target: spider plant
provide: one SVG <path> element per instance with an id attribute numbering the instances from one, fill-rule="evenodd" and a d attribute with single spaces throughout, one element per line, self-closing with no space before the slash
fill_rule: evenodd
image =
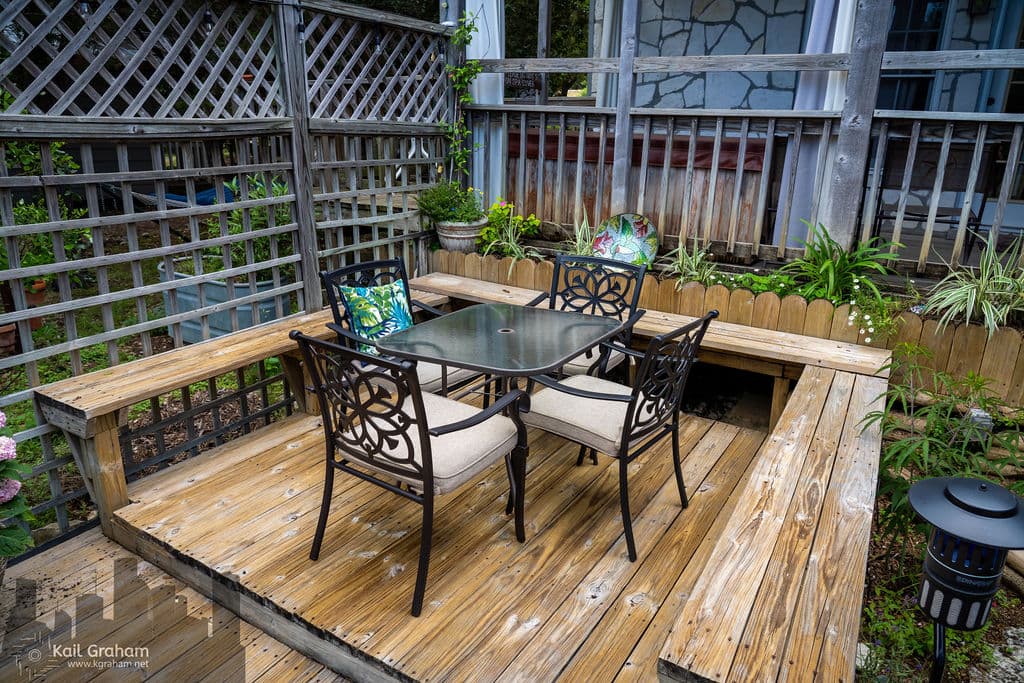
<path id="1" fill-rule="evenodd" d="M 677 288 L 681 288 L 686 282 L 695 281 L 707 286 L 715 284 L 717 280 L 717 266 L 712 260 L 712 255 L 707 251 L 698 247 L 696 239 L 694 240 L 692 252 L 687 250 L 685 240 L 681 240 L 677 248 L 666 254 L 666 258 L 671 260 L 668 266 L 668 272 L 678 279 Z"/>
<path id="2" fill-rule="evenodd" d="M 923 312 L 940 314 L 939 323 L 942 328 L 955 319 L 962 319 L 969 324 L 972 318 L 981 320 L 990 337 L 1001 325 L 1005 325 L 1010 314 L 1024 312 L 1024 268 L 1020 265 L 1021 239 L 1017 238 L 1003 253 L 998 253 L 992 240 L 985 240 L 977 269 L 954 269 L 931 290 Z"/>
<path id="3" fill-rule="evenodd" d="M 882 298 L 877 286 L 868 277 L 873 274 L 885 275 L 890 272 L 886 264 L 896 259 L 896 255 L 879 246 L 877 237 L 848 250 L 831 237 L 824 225 L 820 224 L 816 228 L 804 219 L 803 223 L 808 227 L 808 239 L 804 242 L 806 249 L 804 256 L 782 267 L 779 272 L 792 274 L 800 284 L 798 292 L 807 299 L 826 298 L 835 304 L 852 298 L 863 288 L 862 294 L 878 300 Z"/>
<path id="4" fill-rule="evenodd" d="M 574 227 L 574 232 L 573 236 L 562 243 L 565 253 L 573 255 L 589 256 L 593 255 L 593 243 L 596 231 L 594 226 L 591 226 L 585 209 L 584 211 L 582 222 Z"/>

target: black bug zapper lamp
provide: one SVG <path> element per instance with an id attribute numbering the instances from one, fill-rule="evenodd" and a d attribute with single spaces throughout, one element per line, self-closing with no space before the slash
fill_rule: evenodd
<path id="1" fill-rule="evenodd" d="M 941 681 L 945 664 L 945 631 L 946 627 L 967 631 L 980 629 L 988 620 L 992 600 L 998 589 L 1008 550 L 1024 547 L 1024 502 L 1011 492 L 996 484 L 978 479 L 960 478 L 936 478 L 916 482 L 909 491 L 909 502 L 913 509 L 932 526 L 925 555 L 919 605 L 934 623 L 934 659 L 930 680 L 934 683 Z"/>

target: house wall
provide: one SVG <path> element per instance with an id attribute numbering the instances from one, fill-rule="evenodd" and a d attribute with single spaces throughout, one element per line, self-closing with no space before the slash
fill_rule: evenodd
<path id="1" fill-rule="evenodd" d="M 814 0 L 639 0 L 637 56 L 681 56 L 739 54 L 783 54 L 803 52 L 806 41 L 806 25 Z M 638 74 L 635 97 L 637 107 L 733 109 L 792 109 L 797 79 L 796 72 L 712 72 L 700 74 Z M 970 0 L 952 0 L 954 7 L 946 21 L 941 49 L 970 50 L 1015 46 L 1021 18 L 1020 8 L 1013 9 L 1017 0 L 1011 0 L 1001 33 L 993 39 L 993 29 L 998 23 L 1000 0 L 993 0 L 986 13 L 970 14 Z M 945 111 L 977 111 L 983 90 L 991 100 L 988 111 L 1002 111 L 1006 74 L 996 72 L 986 85 L 984 73 L 948 71 L 937 75 L 930 108 Z M 602 3 L 595 2 L 591 30 L 591 42 L 593 55 L 618 54 L 617 45 L 605 54 L 600 46 L 604 13 Z M 607 0 L 611 12 L 619 11 L 619 2 Z M 611 34 L 617 42 L 617 25 Z"/>

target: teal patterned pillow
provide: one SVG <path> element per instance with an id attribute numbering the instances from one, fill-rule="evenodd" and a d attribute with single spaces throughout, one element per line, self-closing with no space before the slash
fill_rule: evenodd
<path id="1" fill-rule="evenodd" d="M 409 327 L 413 324 L 411 312 L 402 279 L 389 284 L 370 287 L 360 287 L 338 286 L 339 292 L 348 312 L 351 330 L 355 334 L 368 340 L 374 340 Z M 379 355 L 374 344 L 359 344 L 359 351 Z"/>

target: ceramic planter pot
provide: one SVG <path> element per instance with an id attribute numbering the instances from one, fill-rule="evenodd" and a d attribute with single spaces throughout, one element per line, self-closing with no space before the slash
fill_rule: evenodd
<path id="1" fill-rule="evenodd" d="M 10 323 L 0 327 L 0 357 L 12 355 L 16 352 L 17 342 L 17 332 L 15 323 Z"/>
<path id="2" fill-rule="evenodd" d="M 487 218 L 483 217 L 473 222 L 457 222 L 435 221 L 435 226 L 442 248 L 451 251 L 467 253 L 475 252 L 477 238 L 487 223 Z"/>

